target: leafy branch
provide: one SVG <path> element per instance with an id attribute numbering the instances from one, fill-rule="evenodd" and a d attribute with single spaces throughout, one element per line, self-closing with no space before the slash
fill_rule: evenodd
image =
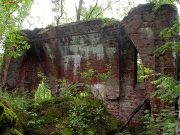
<path id="1" fill-rule="evenodd" d="M 174 22 L 173 26 L 169 28 L 166 28 L 161 31 L 159 36 L 163 38 L 166 38 L 166 40 L 171 40 L 177 38 L 179 34 L 180 29 L 180 25 L 179 18 L 178 16 Z M 172 41 L 165 43 L 166 44 L 156 49 L 154 53 L 156 57 L 157 56 L 160 54 L 163 54 L 169 50 L 171 50 L 175 52 L 178 50 L 180 50 L 180 42 L 178 42 L 176 40 Z"/>
<path id="2" fill-rule="evenodd" d="M 155 97 L 155 96 L 161 100 L 165 101 L 174 102 L 178 95 L 179 95 L 180 91 L 180 85 L 173 77 L 169 77 L 163 76 L 165 77 L 162 77 L 152 82 L 152 84 L 156 85 L 157 90 L 154 92 L 153 93 L 151 97 Z"/>
<path id="3" fill-rule="evenodd" d="M 89 15 L 88 20 L 89 20 L 93 12 L 97 6 L 98 4 L 98 0 L 96 0 L 95 6 L 94 6 Z"/>

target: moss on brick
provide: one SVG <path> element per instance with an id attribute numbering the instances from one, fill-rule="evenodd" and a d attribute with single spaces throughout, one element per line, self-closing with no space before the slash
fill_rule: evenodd
<path id="1" fill-rule="evenodd" d="M 9 108 L 4 104 L 0 102 L 0 134 L 4 135 L 3 134 L 7 135 L 5 134 L 14 135 L 22 135 L 18 130 L 14 129 L 14 128 L 17 123 L 18 119 L 17 115 L 13 112 L 13 110 Z"/>

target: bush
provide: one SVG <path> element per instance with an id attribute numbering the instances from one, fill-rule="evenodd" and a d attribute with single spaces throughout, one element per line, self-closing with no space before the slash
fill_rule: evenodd
<path id="1" fill-rule="evenodd" d="M 53 135 L 75 135 L 73 134 L 84 135 L 84 134 L 91 135 L 100 134 L 104 135 L 109 132 L 111 131 L 115 131 L 118 127 L 120 125 L 119 121 L 113 118 L 112 118 L 110 114 L 105 106 L 102 101 L 96 98 L 91 95 L 81 96 L 80 97 L 81 93 L 78 94 L 80 95 L 69 96 L 67 95 L 62 97 L 56 98 L 52 98 L 48 100 L 42 102 L 37 105 L 33 106 L 31 106 L 28 110 L 27 125 L 26 130 L 26 134 L 37 135 L 46 135 L 48 132 L 48 135 L 52 134 Z"/>

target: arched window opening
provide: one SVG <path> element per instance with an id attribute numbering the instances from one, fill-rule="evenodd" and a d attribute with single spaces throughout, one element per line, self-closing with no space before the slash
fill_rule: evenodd
<path id="1" fill-rule="evenodd" d="M 136 57 L 135 62 L 135 86 L 134 90 L 145 90 L 144 75 L 144 70 L 141 58 L 139 54 L 138 55 L 138 51 L 135 56 Z"/>
<path id="2" fill-rule="evenodd" d="M 144 73 L 144 69 L 142 63 L 142 61 L 140 57 L 139 53 L 137 53 L 137 82 L 144 82 L 144 77 L 143 79 Z"/>

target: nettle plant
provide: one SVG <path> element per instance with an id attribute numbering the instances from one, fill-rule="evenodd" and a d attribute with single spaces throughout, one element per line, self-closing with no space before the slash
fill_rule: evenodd
<path id="1" fill-rule="evenodd" d="M 177 118 L 177 114 L 176 112 L 173 108 L 172 103 L 175 103 L 178 96 L 180 92 L 180 85 L 173 77 L 165 76 L 159 73 L 160 74 L 153 74 L 152 70 L 148 68 L 145 68 L 144 74 L 145 72 L 144 78 L 157 77 L 155 78 L 159 78 L 151 83 L 155 85 L 157 90 L 152 93 L 150 98 L 156 98 L 160 100 L 162 104 L 169 103 L 165 106 L 163 105 L 163 108 L 162 108 L 158 114 L 153 114 L 153 117 L 151 116 L 149 111 L 147 110 L 145 110 L 144 114 L 145 114 L 142 118 L 143 123 L 142 124 L 142 128 L 136 131 L 140 135 L 160 135 L 158 134 L 166 135 L 170 135 L 168 134 L 174 135 L 176 134 L 175 131 L 177 123 L 176 116 Z"/>
<path id="2" fill-rule="evenodd" d="M 45 75 L 41 72 L 39 72 L 38 74 L 38 78 L 39 76 L 41 78 L 41 82 L 38 86 L 38 88 L 36 92 L 35 93 L 34 97 L 35 103 L 39 103 L 43 101 L 51 98 L 51 92 L 47 84 L 48 81 Z"/>

